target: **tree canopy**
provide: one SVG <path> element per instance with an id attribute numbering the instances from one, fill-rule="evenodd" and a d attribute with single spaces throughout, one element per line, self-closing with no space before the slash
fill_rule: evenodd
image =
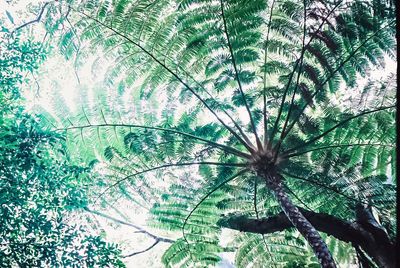
<path id="1" fill-rule="evenodd" d="M 2 54 L 1 102 L 11 105 L 3 105 L 1 174 L 2 178 L 2 213 L 6 216 L 1 240 L 8 245 L 4 263 L 41 265 L 36 256 L 44 256 L 44 263 L 69 266 L 66 261 L 83 263 L 88 266 L 123 266 L 119 248 L 94 234 L 87 236 L 70 217 L 77 214 L 82 221 L 96 215 L 120 225 L 130 226 L 153 241 L 149 247 L 122 256 L 124 260 L 152 250 L 161 242 L 169 245 L 160 260 L 165 267 L 217 267 L 229 253 L 236 267 L 395 267 L 395 137 L 395 73 L 385 73 L 387 63 L 396 60 L 394 3 L 390 1 L 336 1 L 182 0 L 173 1 L 155 0 L 105 0 L 71 1 L 44 2 L 35 8 L 36 19 L 4 31 L 11 42 L 3 42 L 7 53 Z M 63 83 L 55 81 L 50 89 L 53 108 L 37 105 L 33 108 L 36 115 L 26 113 L 20 105 L 22 76 L 16 70 L 33 72 L 61 53 L 73 72 L 76 88 L 73 106 L 67 104 L 64 95 L 54 90 Z M 108 215 L 111 209 L 122 217 L 125 204 L 147 215 L 146 227 Z M 41 25 L 45 37 L 40 41 L 18 42 L 19 33 Z M 56 76 L 48 72 L 37 75 L 38 90 Z M 28 41 L 35 34 L 25 33 Z M 62 66 L 57 72 L 66 72 L 66 67 Z M 372 73 L 381 72 L 380 79 Z"/>
<path id="2" fill-rule="evenodd" d="M 1 103 L 0 114 L 1 127 L 0 132 L 0 200 L 1 204 L 0 217 L 0 266 L 5 267 L 43 267 L 47 266 L 56 267 L 80 267 L 84 265 L 88 267 L 110 265 L 117 267 L 123 267 L 123 263 L 119 259 L 120 250 L 114 245 L 107 243 L 99 236 L 94 233 L 90 234 L 84 224 L 78 224 L 70 211 L 83 207 L 87 202 L 85 185 L 91 178 L 89 167 L 73 165 L 65 149 L 65 136 L 50 130 L 40 122 L 40 115 L 35 115 L 26 111 L 22 105 L 21 94 L 21 89 L 25 72 L 34 72 L 46 58 L 46 53 L 42 48 L 41 44 L 29 41 L 23 41 L 18 36 L 14 38 L 5 38 L 0 40 L 0 61 L 2 66 L 0 79 L 2 87 L 0 98 Z"/>

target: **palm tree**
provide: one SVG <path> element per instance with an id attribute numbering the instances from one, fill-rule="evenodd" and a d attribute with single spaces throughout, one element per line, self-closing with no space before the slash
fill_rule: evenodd
<path id="1" fill-rule="evenodd" d="M 99 105 L 87 105 L 83 94 L 81 114 L 75 118 L 58 118 L 64 125 L 59 129 L 81 138 L 84 146 L 74 145 L 70 148 L 90 159 L 96 158 L 95 150 L 102 150 L 109 169 L 109 185 L 102 189 L 100 197 L 112 191 L 126 191 L 129 186 L 144 200 L 152 204 L 153 224 L 167 229 L 182 230 L 182 239 L 177 240 L 163 256 L 165 265 L 191 264 L 208 265 L 219 261 L 218 253 L 227 250 L 219 245 L 220 226 L 264 234 L 257 237 L 256 249 L 261 245 L 263 250 L 244 254 L 265 263 L 266 258 L 276 263 L 285 261 L 273 258 L 278 250 L 290 252 L 297 246 L 301 251 L 301 242 L 286 243 L 279 239 L 281 248 L 270 246 L 280 237 L 264 235 L 294 227 L 308 242 L 322 267 L 336 267 L 333 256 L 316 228 L 353 245 L 360 260 L 384 267 L 394 267 L 392 234 L 394 155 L 394 105 L 392 77 L 380 82 L 372 80 L 358 93 L 360 77 L 368 77 L 372 68 L 383 68 L 386 57 L 394 58 L 394 14 L 392 1 L 239 1 L 235 0 L 223 1 L 131 1 L 89 1 L 82 4 L 59 3 L 66 12 L 64 30 L 59 46 L 62 52 L 78 65 L 101 48 L 101 54 L 93 64 L 101 70 L 105 58 L 114 63 L 103 71 L 107 83 L 96 90 Z M 339 234 L 325 224 L 331 221 L 347 225 L 347 219 L 366 219 L 375 234 L 374 239 L 383 240 L 385 246 L 378 250 Z M 168 183 L 167 194 L 150 186 L 155 171 Z M 198 166 L 198 175 L 190 177 L 178 171 L 192 171 L 191 166 Z M 380 209 L 380 224 L 372 214 L 375 209 Z M 358 96 L 357 100 L 348 101 L 352 93 Z M 250 235 L 242 245 L 254 240 Z M 273 227 L 261 230 L 260 224 Z M 372 100 L 367 95 L 376 92 Z M 280 223 L 273 226 L 273 219 Z M 133 101 L 123 102 L 128 97 Z"/>

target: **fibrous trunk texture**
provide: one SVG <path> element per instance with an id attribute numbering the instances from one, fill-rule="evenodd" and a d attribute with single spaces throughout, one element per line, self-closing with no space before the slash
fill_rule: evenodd
<path id="1" fill-rule="evenodd" d="M 302 235 L 308 242 L 312 248 L 322 267 L 331 268 L 336 268 L 336 265 L 330 252 L 327 246 L 315 228 L 311 224 L 302 214 L 299 210 L 291 201 L 289 197 L 285 191 L 282 186 L 281 179 L 271 175 L 266 176 L 267 185 L 274 193 L 283 211 L 287 217 L 294 226 Z"/>

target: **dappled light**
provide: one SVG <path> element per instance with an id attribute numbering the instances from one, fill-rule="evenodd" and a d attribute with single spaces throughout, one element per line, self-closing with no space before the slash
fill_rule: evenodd
<path id="1" fill-rule="evenodd" d="M 0 267 L 329 267 L 395 267 L 396 207 L 396 124 L 396 25 L 394 1 L 244 0 L 79 0 L 38 1 L 20 0 L 0 2 L 0 84 L 0 194 Z"/>

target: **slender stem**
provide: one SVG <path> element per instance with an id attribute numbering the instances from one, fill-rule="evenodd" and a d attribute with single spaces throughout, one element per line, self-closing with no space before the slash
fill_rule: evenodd
<path id="1" fill-rule="evenodd" d="M 273 139 L 276 131 L 277 131 L 277 127 L 279 122 L 286 96 L 292 80 L 293 78 L 294 73 L 299 63 L 299 59 L 297 59 L 294 66 L 293 70 L 290 75 L 289 80 L 286 86 L 280 107 L 278 112 L 278 116 L 274 124 L 273 129 L 271 133 L 270 139 L 271 143 Z M 318 28 L 311 37 L 306 46 L 304 47 L 308 47 L 311 42 L 313 41 L 316 36 L 316 35 L 321 29 L 329 17 L 334 11 L 343 1 L 343 0 L 338 2 L 328 14 L 324 18 Z M 286 136 L 285 134 L 282 139 Z"/>
<path id="2" fill-rule="evenodd" d="M 40 21 L 42 17 L 46 7 L 51 2 L 46 2 L 41 9 L 36 19 L 26 22 L 14 29 L 11 33 L 12 36 L 16 31 L 18 31 L 23 28 L 31 24 L 35 23 L 40 22 Z"/>
<path id="3" fill-rule="evenodd" d="M 209 196 L 222 187 L 222 186 L 248 171 L 248 169 L 243 169 L 239 171 L 239 172 L 232 176 L 227 179 L 218 185 L 205 195 L 196 205 L 189 213 L 187 217 L 185 219 L 182 227 L 182 231 L 183 237 L 187 244 L 188 243 L 189 243 L 185 235 L 185 227 L 189 219 L 194 212 Z"/>
<path id="4" fill-rule="evenodd" d="M 368 41 L 374 37 L 382 30 L 392 25 L 395 21 L 392 21 L 387 25 L 376 31 L 369 37 L 362 42 L 356 49 L 352 51 L 346 59 L 340 63 L 338 67 L 325 79 L 323 83 L 321 83 L 317 89 L 311 96 L 310 101 L 306 102 L 301 111 L 294 120 L 288 128 L 282 139 L 284 139 L 297 122 L 299 121 L 300 117 L 304 112 L 311 102 L 311 101 L 323 88 L 326 83 L 330 81 L 339 70 L 357 53 L 357 51 L 361 49 Z"/>
<path id="5" fill-rule="evenodd" d="M 183 132 L 177 130 L 165 128 L 150 126 L 139 125 L 131 124 L 133 125 L 127 124 L 90 124 L 92 125 L 77 126 L 73 126 L 65 128 L 57 129 L 55 130 L 58 131 L 62 131 L 66 130 L 79 129 L 81 130 L 85 128 L 100 127 L 119 127 L 138 128 L 149 129 L 159 131 L 163 131 L 173 133 L 194 139 L 202 141 L 208 144 L 213 145 L 224 150 L 224 151 L 228 152 L 245 159 L 249 159 L 251 156 L 248 154 L 242 152 L 232 147 L 217 143 L 200 137 Z"/>
<path id="6" fill-rule="evenodd" d="M 157 58 L 149 51 L 141 45 L 129 37 L 124 34 L 119 32 L 111 27 L 105 24 L 97 19 L 90 16 L 82 12 L 75 10 L 77 13 L 82 15 L 94 21 L 102 26 L 107 29 L 113 32 L 117 35 L 125 39 L 137 47 L 162 67 L 169 73 L 186 88 L 203 104 L 226 129 L 242 144 L 251 152 L 254 150 L 229 126 L 222 120 L 212 108 L 208 105 L 206 101 L 202 99 L 198 93 L 197 93 L 184 81 L 172 70 Z"/>
<path id="7" fill-rule="evenodd" d="M 217 102 L 216 98 L 199 82 L 188 72 L 182 68 L 179 64 L 175 64 L 175 65 L 178 70 L 178 68 L 180 69 L 179 71 L 189 78 L 207 94 L 210 98 L 216 102 Z M 245 141 L 251 146 L 252 146 L 252 144 L 250 140 L 244 132 L 240 126 L 227 111 L 228 110 L 222 109 L 222 111 L 231 121 L 238 130 L 239 132 L 242 136 Z M 167 59 L 167 58 L 172 61 L 172 60 L 165 55 L 165 59 Z"/>
<path id="8" fill-rule="evenodd" d="M 368 111 L 366 111 L 356 115 L 350 117 L 340 122 L 326 131 L 319 135 L 298 146 L 295 147 L 283 153 L 287 153 L 295 151 L 300 148 L 306 147 L 308 145 L 313 143 L 314 142 L 330 133 L 332 131 L 339 127 L 340 127 L 349 121 L 356 118 L 372 113 L 396 107 L 394 105 L 393 106 L 383 107 L 374 110 Z"/>
<path id="9" fill-rule="evenodd" d="M 293 70 L 290 75 L 289 78 L 288 84 L 286 86 L 281 102 L 278 112 L 278 114 L 277 118 L 274 123 L 273 128 L 270 135 L 270 140 L 269 145 L 270 147 L 275 136 L 275 134 L 277 130 L 280 119 L 283 109 L 284 104 L 285 102 L 286 96 L 288 92 L 289 88 L 290 85 L 296 69 L 299 62 L 299 59 L 297 59 L 294 66 Z"/>
<path id="10" fill-rule="evenodd" d="M 225 109 L 222 109 L 222 112 L 227 116 L 237 129 L 247 143 L 247 144 L 253 148 L 253 150 L 249 152 L 254 153 L 255 151 L 255 149 L 250 140 L 238 123 Z M 184 70 L 179 70 L 187 77 L 188 77 L 193 80 L 193 82 L 203 90 L 210 98 L 216 102 L 217 102 L 216 98 L 214 98 L 210 92 L 199 82 L 189 73 Z M 176 67 L 181 68 L 179 65 Z"/>
<path id="11" fill-rule="evenodd" d="M 232 116 L 224 109 L 222 109 L 222 111 L 230 120 L 238 130 L 239 132 L 242 136 L 245 141 L 249 146 L 253 147 L 253 146 L 250 140 L 244 132 L 236 120 L 234 120 Z M 181 70 L 181 72 L 185 74 L 185 75 L 193 80 L 195 84 L 199 86 L 206 94 L 210 96 L 211 99 L 217 102 L 217 101 L 207 89 L 192 76 L 187 72 L 185 70 Z M 253 148 L 253 151 L 250 152 L 254 153 L 255 152 L 255 148 Z"/>
<path id="12" fill-rule="evenodd" d="M 140 251 L 136 251 L 132 253 L 125 255 L 121 256 L 122 258 L 126 258 L 134 256 L 139 254 L 144 253 L 150 250 L 160 242 L 161 241 L 156 239 L 153 244 L 152 244 L 148 247 L 145 249 Z"/>
<path id="13" fill-rule="evenodd" d="M 234 67 L 235 75 L 242 98 L 249 116 L 252 129 L 255 136 L 256 141 L 258 149 L 260 150 L 262 149 L 262 145 L 257 133 L 254 121 L 243 90 L 240 79 L 239 78 L 239 74 L 236 63 L 230 39 L 228 32 L 225 14 L 224 13 L 224 9 L 223 0 L 220 0 L 221 10 L 221 14 L 223 21 L 224 26 L 224 30 L 227 40 L 228 47 L 231 55 L 233 67 Z"/>
<path id="14" fill-rule="evenodd" d="M 166 164 L 159 166 L 140 171 L 130 175 L 118 180 L 111 185 L 107 187 L 104 191 L 100 193 L 100 195 L 96 198 L 95 202 L 101 198 L 104 194 L 112 188 L 125 181 L 133 177 L 140 175 L 157 170 L 172 167 L 186 166 L 197 165 L 214 165 L 218 166 L 235 167 L 243 167 L 247 165 L 248 164 L 232 163 L 231 163 L 209 162 L 191 162 L 187 163 L 184 163 Z"/>
<path id="15" fill-rule="evenodd" d="M 364 201 L 360 199 L 355 198 L 346 194 L 342 192 L 338 189 L 333 187 L 334 186 L 329 186 L 318 181 L 308 178 L 304 178 L 297 175 L 295 175 L 283 170 L 280 170 L 281 173 L 286 175 L 292 178 L 304 181 L 313 184 L 331 191 L 351 201 L 354 201 L 356 204 L 359 203 L 369 206 L 371 205 L 377 208 L 382 211 L 386 211 L 387 212 L 388 210 L 382 207 L 380 207 L 376 206 L 374 202 L 370 203 L 369 201 Z"/>
<path id="16" fill-rule="evenodd" d="M 345 147 L 364 146 L 379 146 L 390 147 L 394 148 L 396 146 L 388 144 L 364 143 L 358 143 L 356 144 L 341 144 L 325 146 L 320 147 L 298 152 L 286 155 L 281 155 L 285 158 L 289 158 L 299 156 L 305 154 L 309 152 L 326 149 L 331 148 Z"/>
<path id="17" fill-rule="evenodd" d="M 268 146 L 267 145 L 268 140 L 267 133 L 267 112 L 266 105 L 267 107 L 266 100 L 266 80 L 267 68 L 268 50 L 267 45 L 268 47 L 269 39 L 269 35 L 271 26 L 273 10 L 275 2 L 275 0 L 273 0 L 271 6 L 267 32 L 265 44 L 264 49 L 264 64 L 263 85 L 263 110 L 264 130 L 264 147 Z"/>
<path id="18" fill-rule="evenodd" d="M 313 212 L 314 212 L 313 209 L 310 208 L 297 194 L 286 185 L 284 185 L 285 189 L 297 199 L 304 207 Z"/>
<path id="19" fill-rule="evenodd" d="M 307 178 L 308 179 L 292 174 L 285 171 L 281 170 L 282 174 L 284 174 L 295 179 L 296 179 L 312 183 L 313 184 L 317 185 L 331 191 L 348 199 L 356 202 L 360 202 L 363 203 L 363 201 L 360 201 L 360 200 L 347 195 L 343 193 L 339 190 L 330 186 L 324 184 L 320 182 Z M 367 204 L 366 202 L 365 204 Z"/>
<path id="20" fill-rule="evenodd" d="M 225 111 L 224 112 L 228 117 L 231 121 L 238 130 L 240 134 L 241 134 L 243 138 L 252 149 L 253 150 L 248 150 L 252 153 L 255 153 L 255 149 L 250 140 L 244 132 L 240 126 L 232 117 L 232 116 Z"/>
<path id="21" fill-rule="evenodd" d="M 148 251 L 160 242 L 170 243 L 174 243 L 176 241 L 175 240 L 168 238 L 158 236 L 153 234 L 149 232 L 143 228 L 134 224 L 112 217 L 101 212 L 90 209 L 86 206 L 84 209 L 89 212 L 120 224 L 132 227 L 137 230 L 135 233 L 141 233 L 146 235 L 155 240 L 153 244 L 147 248 L 143 250 L 134 252 L 127 255 L 122 256 L 122 258 L 132 257 L 132 256 L 140 254 Z"/>
<path id="22" fill-rule="evenodd" d="M 306 3 L 307 2 L 303 1 L 303 8 L 304 12 L 303 17 L 303 30 L 302 47 L 301 51 L 300 58 L 299 70 L 297 76 L 296 85 L 293 92 L 287 116 L 286 117 L 280 137 L 274 150 L 275 154 L 274 158 L 276 161 L 279 151 L 282 141 L 282 138 L 287 126 L 293 107 L 294 103 L 294 99 L 296 94 L 299 82 L 300 76 L 301 76 L 303 63 L 304 55 L 306 49 L 305 45 L 306 27 L 306 18 L 307 14 Z"/>
<path id="23" fill-rule="evenodd" d="M 173 240 L 168 238 L 160 237 L 151 233 L 147 231 L 143 228 L 139 226 L 110 216 L 98 211 L 90 209 L 87 207 L 86 207 L 83 209 L 91 213 L 102 217 L 109 220 L 113 221 L 117 223 L 131 227 L 137 230 L 138 233 L 142 233 L 145 234 L 153 239 L 157 240 L 161 242 L 171 243 L 176 242 Z"/>

